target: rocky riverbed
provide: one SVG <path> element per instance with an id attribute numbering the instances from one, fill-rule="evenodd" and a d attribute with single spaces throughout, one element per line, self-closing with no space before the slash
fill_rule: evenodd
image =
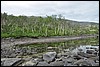
<path id="1" fill-rule="evenodd" d="M 1 49 L 1 66 L 99 66 L 99 47 L 98 45 L 96 46 L 83 46 L 77 47 L 77 48 L 72 50 L 68 49 L 63 49 L 61 52 L 51 51 L 50 50 L 44 53 L 40 55 L 37 55 L 37 57 L 31 56 L 26 58 L 24 57 L 19 57 L 17 56 L 22 56 L 27 54 L 28 52 L 30 55 L 34 54 L 32 55 L 36 54 L 36 50 L 35 52 L 36 49 L 31 49 L 29 50 L 25 48 L 24 49 L 16 48 L 13 47 L 13 49 L 9 48 Z M 50 49 L 50 47 L 48 48 Z M 43 49 L 42 47 L 41 49 Z"/>

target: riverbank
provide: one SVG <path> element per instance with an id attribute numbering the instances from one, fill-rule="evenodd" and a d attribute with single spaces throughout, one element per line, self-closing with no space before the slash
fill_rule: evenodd
<path id="1" fill-rule="evenodd" d="M 97 37 L 100 35 L 85 35 L 83 36 L 74 36 L 70 37 L 66 36 L 60 36 L 56 37 L 58 36 L 54 37 L 48 37 L 44 38 L 46 37 L 36 38 L 27 38 L 27 37 L 15 39 L 13 38 L 8 38 L 4 39 L 6 38 L 1 39 L 1 48 L 3 48 L 16 45 L 27 45 L 37 43 L 44 43 L 57 42 L 62 42 L 70 40 L 82 39 L 89 38 Z"/>

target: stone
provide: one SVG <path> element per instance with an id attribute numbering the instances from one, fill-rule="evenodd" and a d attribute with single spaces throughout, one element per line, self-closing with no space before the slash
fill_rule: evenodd
<path id="1" fill-rule="evenodd" d="M 48 62 L 53 61 L 54 60 L 56 56 L 56 52 L 48 52 L 44 54 L 43 55 L 43 60 L 47 61 Z"/>
<path id="2" fill-rule="evenodd" d="M 1 66 L 3 66 L 5 61 L 6 60 L 2 60 L 1 58 Z"/>
<path id="3" fill-rule="evenodd" d="M 62 52 L 61 54 L 62 56 L 66 56 L 66 58 L 69 54 L 70 55 L 72 54 L 69 52 L 64 52 L 66 53 Z"/>
<path id="4" fill-rule="evenodd" d="M 83 66 L 94 66 L 95 64 L 96 63 L 92 60 L 88 59 L 84 60 L 85 59 L 81 59 L 73 63 L 76 65 Z"/>
<path id="5" fill-rule="evenodd" d="M 85 61 L 89 64 L 87 65 L 91 64 L 89 65 L 95 66 L 95 64 L 94 60 L 90 59 L 86 59 Z"/>
<path id="6" fill-rule="evenodd" d="M 99 66 L 99 63 L 95 63 L 94 67 L 95 66 Z"/>
<path id="7" fill-rule="evenodd" d="M 74 66 L 74 65 L 70 63 L 66 65 L 63 66 Z"/>
<path id="8" fill-rule="evenodd" d="M 28 61 L 22 64 L 22 66 L 36 66 L 37 62 L 32 62 L 31 60 L 29 61 Z"/>
<path id="9" fill-rule="evenodd" d="M 77 52 L 77 54 L 84 57 L 85 53 L 83 52 Z"/>
<path id="10" fill-rule="evenodd" d="M 93 54 L 89 54 L 82 52 L 78 52 L 78 56 L 79 55 L 83 57 L 89 58 L 91 57 L 95 57 L 97 56 Z"/>
<path id="11" fill-rule="evenodd" d="M 83 59 L 85 58 L 79 55 L 74 55 L 73 58 L 77 60 L 82 59 Z"/>
<path id="12" fill-rule="evenodd" d="M 77 50 L 82 51 L 84 51 L 80 48 Z"/>
<path id="13" fill-rule="evenodd" d="M 64 66 L 64 65 L 63 61 L 54 61 L 56 62 L 52 62 L 51 61 L 50 66 Z"/>
<path id="14" fill-rule="evenodd" d="M 41 62 L 40 62 L 36 65 L 39 66 L 51 66 L 45 61 Z"/>
<path id="15" fill-rule="evenodd" d="M 92 54 L 96 51 L 93 49 L 89 49 L 85 52 L 89 54 Z"/>
<path id="16" fill-rule="evenodd" d="M 3 66 L 11 66 L 15 65 L 15 64 L 20 62 L 21 60 L 22 62 L 21 58 L 5 58 L 5 63 L 4 61 Z"/>
<path id="17" fill-rule="evenodd" d="M 60 58 L 61 57 L 61 53 L 58 53 L 57 56 L 57 58 Z"/>
<path id="18" fill-rule="evenodd" d="M 63 59 L 63 62 L 66 63 L 74 63 L 76 60 L 75 59 L 70 57 L 70 58 Z"/>
<path id="19" fill-rule="evenodd" d="M 69 52 L 71 50 L 67 49 L 64 49 L 64 52 Z"/>
<path id="20" fill-rule="evenodd" d="M 84 61 L 84 59 L 81 59 L 77 61 L 72 64 L 78 65 Z"/>
<path id="21" fill-rule="evenodd" d="M 89 47 L 86 47 L 86 49 L 89 49 Z"/>

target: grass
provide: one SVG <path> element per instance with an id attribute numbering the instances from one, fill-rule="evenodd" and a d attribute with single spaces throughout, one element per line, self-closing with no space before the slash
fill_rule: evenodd
<path id="1" fill-rule="evenodd" d="M 67 19 L 56 18 L 55 16 L 55 18 L 52 16 L 48 16 L 44 18 L 42 17 L 29 16 L 31 17 L 23 16 L 18 16 L 8 15 L 5 13 L 1 13 L 1 38 L 5 38 L 12 37 L 16 38 L 19 37 L 42 37 L 57 36 L 70 36 L 75 35 L 75 36 L 87 34 L 97 34 L 99 29 L 99 26 L 95 24 L 94 25 L 92 24 L 80 25 L 80 23 L 77 23 L 73 21 L 65 20 Z M 91 31 L 91 30 L 95 30 L 96 31 Z M 76 24 L 73 24 L 74 23 Z"/>

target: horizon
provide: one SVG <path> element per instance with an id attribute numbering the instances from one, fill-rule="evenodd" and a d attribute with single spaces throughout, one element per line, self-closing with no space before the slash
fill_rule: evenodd
<path id="1" fill-rule="evenodd" d="M 69 19 L 69 18 L 65 18 L 65 20 L 77 21 L 76 22 L 91 22 L 91 23 L 99 23 L 94 21 L 85 21 L 83 20 L 83 21 L 82 20 Z M 45 16 L 40 16 L 38 15 L 38 16 L 35 16 L 35 15 L 30 15 L 30 16 L 27 16 L 27 15 L 14 15 L 14 14 L 9 14 L 7 13 L 7 15 L 13 15 L 13 16 L 27 16 L 27 17 L 30 17 L 30 16 L 35 16 L 35 17 L 47 17 L 48 15 L 45 15 Z M 49 15 L 49 16 L 52 16 L 52 15 Z M 5 11 L 4 13 L 6 13 Z M 1 12 L 3 14 L 3 13 Z M 64 17 L 62 16 L 62 17 Z M 58 16 L 58 15 L 57 15 Z M 57 17 L 58 18 L 58 17 Z"/>

